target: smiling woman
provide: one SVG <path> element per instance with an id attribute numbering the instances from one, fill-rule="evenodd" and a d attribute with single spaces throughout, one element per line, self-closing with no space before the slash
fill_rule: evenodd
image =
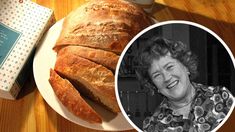
<path id="1" fill-rule="evenodd" d="M 163 96 L 164 98 L 162 102 L 155 111 L 153 115 L 145 119 L 143 123 L 143 131 L 153 131 L 155 130 L 160 131 L 166 130 L 189 131 L 211 131 L 224 119 L 231 107 L 233 102 L 233 97 L 228 90 L 224 87 L 217 87 L 207 86 L 200 84 L 192 82 L 191 79 L 197 75 L 197 58 L 189 49 L 185 44 L 179 41 L 173 41 L 160 37 L 153 37 L 148 40 L 148 45 L 144 49 L 138 56 L 139 64 L 143 68 L 139 68 L 137 71 L 140 76 L 142 76 L 140 81 L 144 81 L 149 86 Z"/>
<path id="2" fill-rule="evenodd" d="M 142 62 L 142 65 L 149 67 L 145 74 L 145 77 L 150 79 L 153 84 L 158 88 L 159 92 L 168 98 L 171 102 L 175 102 L 174 104 L 184 103 L 190 101 L 190 97 L 192 96 L 193 90 L 189 77 L 190 71 L 193 71 L 193 68 L 195 69 L 196 66 L 190 67 L 185 66 L 190 62 L 190 61 L 196 63 L 196 58 L 190 54 L 190 51 L 185 50 L 183 44 L 179 42 L 173 43 L 165 39 L 160 38 L 156 38 L 156 40 L 153 40 L 154 44 L 149 47 L 145 48 L 147 49 L 142 53 L 140 57 Z M 182 60 L 182 64 L 180 61 L 178 60 Z"/>
<path id="3" fill-rule="evenodd" d="M 156 24 L 146 29 L 137 35 L 128 45 L 126 49 L 120 58 L 122 59 L 118 71 L 118 88 L 121 105 L 126 114 L 126 117 L 132 125 L 139 131 L 150 132 L 154 131 L 158 132 L 171 132 L 175 131 L 180 132 L 192 132 L 217 131 L 223 125 L 230 115 L 234 107 L 234 96 L 235 79 L 234 58 L 230 51 L 224 42 L 214 33 L 210 30 L 200 25 L 185 21 L 170 21 Z"/>

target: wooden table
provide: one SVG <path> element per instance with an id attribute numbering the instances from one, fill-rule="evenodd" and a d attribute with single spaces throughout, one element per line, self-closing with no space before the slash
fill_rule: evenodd
<path id="1" fill-rule="evenodd" d="M 15 131 L 20 132 L 32 132 L 36 131 L 41 132 L 70 131 L 86 132 L 95 131 L 95 130 L 88 129 L 75 124 L 65 119 L 55 112 L 43 99 L 36 87 L 33 77 L 33 71 L 31 74 L 20 94 L 18 99 L 14 101 L 0 99 L 0 132 L 13 132 Z M 195 22 L 203 25 L 209 28 L 219 35 L 228 45 L 235 55 L 235 4 L 234 0 L 177 0 L 156 0 L 156 4 L 152 14 L 158 21 L 173 20 L 186 20 Z M 54 10 L 55 16 L 57 21 L 66 16 L 69 12 L 85 2 L 85 0 L 62 0 L 58 1 L 54 0 L 32 0 L 39 4 L 50 8 Z M 235 121 L 235 113 L 234 111 L 228 120 L 219 131 L 231 130 L 235 130 L 235 125 L 233 125 Z"/>

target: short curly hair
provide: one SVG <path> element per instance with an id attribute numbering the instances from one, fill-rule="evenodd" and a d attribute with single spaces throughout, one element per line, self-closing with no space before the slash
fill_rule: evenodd
<path id="1" fill-rule="evenodd" d="M 197 68 L 198 66 L 198 60 L 196 55 L 191 52 L 187 45 L 183 43 L 180 41 L 174 41 L 161 37 L 157 36 L 157 37 L 148 38 L 146 46 L 137 56 L 136 55 L 139 66 L 136 70 L 138 80 L 139 79 L 143 82 L 148 82 L 153 85 L 152 81 L 149 76 L 148 71 L 149 67 L 150 67 L 152 62 L 154 59 L 158 59 L 163 56 L 168 55 L 166 54 L 170 53 L 172 58 L 176 59 L 182 63 L 183 65 L 187 67 L 190 73 L 190 80 L 191 80 L 195 79 L 198 74 Z"/>

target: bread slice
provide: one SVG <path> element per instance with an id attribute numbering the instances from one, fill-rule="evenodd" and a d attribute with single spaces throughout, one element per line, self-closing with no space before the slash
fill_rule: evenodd
<path id="1" fill-rule="evenodd" d="M 81 57 L 71 53 L 67 52 L 66 54 L 60 55 L 57 56 L 57 60 L 54 69 L 62 76 L 69 79 L 70 80 L 78 86 L 76 88 L 80 91 L 82 95 L 90 97 L 93 100 L 105 106 L 110 110 L 115 113 L 121 112 L 120 111 L 117 101 L 116 101 L 114 85 L 114 76 L 112 72 L 108 69 L 103 66 Z"/>
<path id="2" fill-rule="evenodd" d="M 80 96 L 80 94 L 73 86 L 69 81 L 60 77 L 54 70 L 50 69 L 50 76 L 49 81 L 56 95 L 63 105 L 70 111 L 75 115 L 91 123 L 101 123 L 102 121 L 100 116 L 94 111 L 92 107 L 88 105 L 84 99 Z"/>
<path id="3" fill-rule="evenodd" d="M 145 28 L 152 24 L 153 24 L 152 20 L 148 17 L 142 9 L 124 0 L 92 0 L 87 3 L 76 9 L 69 14 L 64 20 L 63 24 L 62 31 L 58 39 L 54 48 L 55 51 L 59 51 L 63 46 L 72 45 L 77 45 L 96 48 L 111 51 L 120 54 L 131 39 L 138 33 Z"/>
<path id="4" fill-rule="evenodd" d="M 66 47 L 60 50 L 58 54 L 58 56 L 60 56 L 64 54 L 68 54 L 68 53 L 80 56 L 80 57 L 85 58 L 92 61 L 102 65 L 112 70 L 113 71 L 115 71 L 116 67 L 119 57 L 118 55 L 112 52 L 102 50 L 79 46 L 66 46 Z"/>

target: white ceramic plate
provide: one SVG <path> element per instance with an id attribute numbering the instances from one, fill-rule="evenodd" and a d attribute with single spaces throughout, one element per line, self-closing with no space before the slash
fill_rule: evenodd
<path id="1" fill-rule="evenodd" d="M 65 118 L 75 123 L 85 127 L 98 130 L 115 131 L 119 131 L 133 129 L 133 128 L 127 121 L 124 116 L 120 113 L 117 115 L 115 115 L 89 100 L 87 101 L 93 106 L 94 106 L 96 111 L 102 116 L 103 120 L 102 124 L 92 124 L 85 121 L 77 117 L 67 110 L 65 106 L 58 100 L 48 80 L 49 78 L 50 68 L 54 68 L 54 66 L 56 59 L 56 52 L 53 51 L 52 48 L 55 44 L 56 41 L 59 36 L 60 32 L 62 28 L 63 19 L 53 25 L 44 36 L 39 44 L 38 44 L 36 53 L 34 58 L 33 67 L 34 76 L 36 83 L 37 86 L 42 96 L 49 105 L 59 114 Z"/>

